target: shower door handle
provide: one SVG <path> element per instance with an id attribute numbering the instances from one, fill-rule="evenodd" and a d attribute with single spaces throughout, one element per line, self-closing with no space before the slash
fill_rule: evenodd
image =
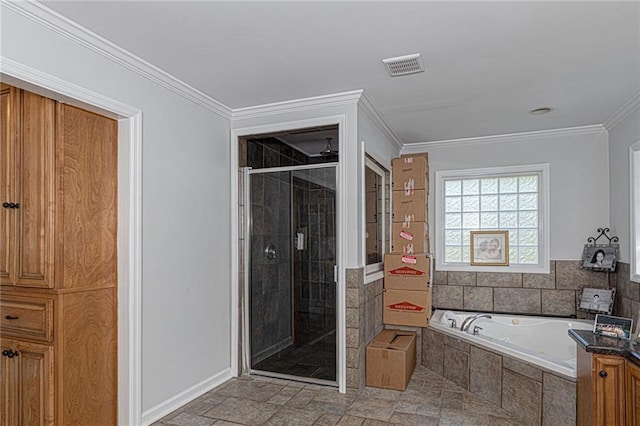
<path id="1" fill-rule="evenodd" d="M 270 259 L 276 259 L 277 255 L 276 248 L 274 244 L 270 243 L 265 247 L 264 252 L 267 258 Z"/>

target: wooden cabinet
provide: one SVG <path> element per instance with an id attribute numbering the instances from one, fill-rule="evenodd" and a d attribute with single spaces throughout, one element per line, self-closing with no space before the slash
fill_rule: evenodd
<path id="1" fill-rule="evenodd" d="M 627 362 L 626 394 L 627 396 L 626 402 L 627 418 L 627 426 L 640 426 L 640 367 L 631 362 Z"/>
<path id="2" fill-rule="evenodd" d="M 2 347 L 1 368 L 0 425 L 63 425 L 72 424 L 115 425 L 117 420 L 117 201 L 117 121 L 3 84 L 0 88 L 0 239 L 0 335 Z"/>
<path id="3" fill-rule="evenodd" d="M 578 348 L 577 407 L 577 425 L 582 426 L 608 426 L 612 425 L 621 426 L 640 426 L 640 367 L 620 356 L 588 353 L 583 348 Z"/>
<path id="4" fill-rule="evenodd" d="M 18 341 L 1 339 L 0 348 L 3 355 L 0 359 L 0 376 L 2 380 L 0 386 L 0 401 L 3 413 L 0 426 L 29 425 L 41 425 L 54 424 L 54 392 L 53 369 L 53 351 L 51 346 Z"/>
<path id="5" fill-rule="evenodd" d="M 595 405 L 595 425 L 625 425 L 625 401 L 626 397 L 625 392 L 625 368 L 626 360 L 620 356 L 593 355 L 593 372 L 592 376 L 593 380 Z"/>

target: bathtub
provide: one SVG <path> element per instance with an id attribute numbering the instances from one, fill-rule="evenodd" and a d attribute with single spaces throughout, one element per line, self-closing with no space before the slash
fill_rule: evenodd
<path id="1" fill-rule="evenodd" d="M 576 344 L 567 333 L 570 328 L 588 330 L 593 328 L 593 321 L 551 317 L 541 317 L 517 315 L 491 314 L 492 319 L 482 318 L 476 319 L 469 328 L 468 332 L 461 332 L 460 327 L 464 318 L 475 314 L 468 312 L 436 310 L 429 323 L 429 328 L 463 341 L 535 366 L 541 369 L 571 380 L 576 381 Z M 472 334 L 474 326 L 482 327 L 477 336 Z M 456 319 L 456 328 L 451 327 L 450 318 Z"/>

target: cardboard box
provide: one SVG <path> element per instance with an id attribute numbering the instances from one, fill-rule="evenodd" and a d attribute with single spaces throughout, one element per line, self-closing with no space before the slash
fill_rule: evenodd
<path id="1" fill-rule="evenodd" d="M 368 192 L 377 192 L 378 183 L 379 175 L 371 169 L 369 167 L 365 167 L 365 191 Z"/>
<path id="2" fill-rule="evenodd" d="M 428 326 L 429 319 L 431 315 L 432 301 L 432 293 L 430 289 L 425 291 L 395 290 L 385 289 L 383 295 L 383 324 L 423 327 Z"/>
<path id="3" fill-rule="evenodd" d="M 424 254 L 409 255 L 397 254 L 386 254 L 384 258 L 384 288 L 386 289 L 423 291 L 427 290 L 430 278 L 430 265 L 428 255 Z"/>
<path id="4" fill-rule="evenodd" d="M 378 223 L 366 223 L 366 253 L 368 258 L 370 254 L 378 254 L 378 236 L 377 232 L 378 228 Z"/>
<path id="5" fill-rule="evenodd" d="M 365 222 L 367 223 L 378 222 L 378 201 L 376 192 L 365 192 Z"/>
<path id="6" fill-rule="evenodd" d="M 428 194 L 425 190 L 415 190 L 410 192 L 400 191 L 392 191 L 392 204 L 393 222 L 427 222 L 428 218 L 427 198 Z"/>
<path id="7" fill-rule="evenodd" d="M 406 157 L 396 158 L 392 160 L 392 190 L 416 190 L 420 189 L 428 191 L 428 166 L 427 159 L 423 156 Z"/>
<path id="8" fill-rule="evenodd" d="M 383 330 L 366 348 L 366 386 L 398 390 L 405 390 L 408 384 L 416 365 L 416 333 L 411 331 L 389 330 Z"/>
<path id="9" fill-rule="evenodd" d="M 427 222 L 394 222 L 392 225 L 392 244 L 391 253 L 402 254 L 406 254 L 425 253 L 429 251 L 429 243 Z"/>

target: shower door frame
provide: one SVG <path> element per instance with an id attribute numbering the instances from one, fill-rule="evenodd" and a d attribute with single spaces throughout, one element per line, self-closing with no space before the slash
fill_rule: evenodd
<path id="1" fill-rule="evenodd" d="M 340 259 L 339 255 L 339 245 L 340 215 L 338 214 L 340 202 L 340 162 L 334 162 L 324 163 L 254 169 L 250 167 L 243 168 L 244 180 L 244 208 L 245 226 L 243 231 L 245 244 L 243 253 L 244 261 L 242 297 L 241 321 L 242 337 L 241 357 L 242 371 L 254 374 L 278 378 L 289 379 L 318 384 L 340 386 L 340 373 L 341 345 L 338 337 L 340 324 L 339 304 L 340 292 L 338 263 Z M 335 174 L 336 208 L 334 213 L 336 226 L 334 280 L 336 284 L 335 314 L 336 326 L 336 340 L 335 344 L 336 360 L 336 376 L 335 381 L 331 381 L 301 376 L 297 376 L 259 370 L 254 370 L 251 366 L 251 324 L 250 320 L 251 288 L 251 272 L 252 232 L 253 222 L 251 200 L 251 175 L 284 172 L 290 172 L 334 168 Z M 291 268 L 293 271 L 293 240 L 291 240 Z M 291 278 L 291 285 L 293 289 L 293 272 Z M 291 222 L 293 225 L 293 212 L 291 212 Z M 291 198 L 293 198 L 293 185 L 291 191 Z M 292 306 L 292 317 L 295 313 Z M 293 210 L 293 202 L 289 209 Z M 292 320 L 292 330 L 295 325 Z M 292 296 L 292 305 L 294 301 Z"/>

